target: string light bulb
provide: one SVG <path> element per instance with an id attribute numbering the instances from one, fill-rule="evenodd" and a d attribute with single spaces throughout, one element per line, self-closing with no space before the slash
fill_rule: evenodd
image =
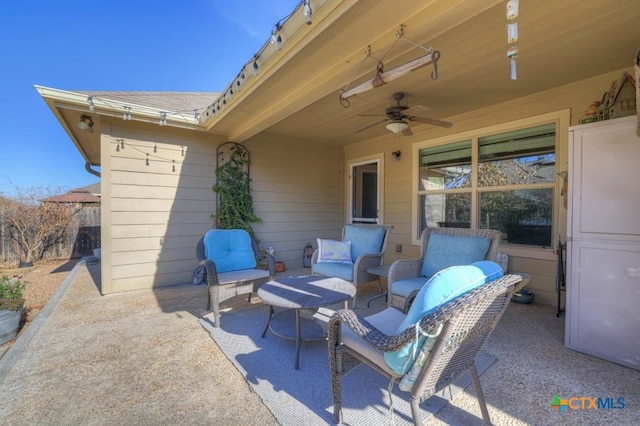
<path id="1" fill-rule="evenodd" d="M 93 99 L 93 95 L 89 95 L 87 99 L 89 110 L 90 112 L 94 112 L 95 108 Z"/>
<path id="2" fill-rule="evenodd" d="M 131 120 L 131 108 L 130 106 L 126 106 L 124 107 L 123 120 Z"/>
<path id="3" fill-rule="evenodd" d="M 159 125 L 162 126 L 166 125 L 167 123 L 167 118 L 166 120 L 167 114 L 166 112 L 161 112 L 160 115 Z"/>
<path id="4" fill-rule="evenodd" d="M 279 33 L 281 28 L 279 23 L 276 23 L 276 24 L 272 30 L 271 34 L 270 43 L 272 44 L 276 44 L 278 39 Z"/>
<path id="5" fill-rule="evenodd" d="M 146 166 L 149 166 L 149 155 L 147 152 L 146 157 Z"/>
<path id="6" fill-rule="evenodd" d="M 257 62 L 258 57 L 256 54 L 253 64 L 252 69 L 253 75 L 257 76 L 259 73 L 259 66 Z"/>
<path id="7" fill-rule="evenodd" d="M 312 12 L 313 14 L 310 4 L 310 0 L 304 0 L 304 6 L 303 13 L 305 18 L 305 22 L 308 26 L 312 24 Z"/>

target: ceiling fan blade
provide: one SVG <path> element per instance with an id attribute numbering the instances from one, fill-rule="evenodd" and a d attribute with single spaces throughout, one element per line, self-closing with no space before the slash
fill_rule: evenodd
<path id="1" fill-rule="evenodd" d="M 413 132 L 410 127 L 407 127 L 406 129 L 401 132 L 403 136 L 409 136 L 413 135 Z"/>
<path id="2" fill-rule="evenodd" d="M 447 121 L 437 119 L 433 118 L 423 117 L 413 116 L 411 116 L 407 118 L 411 121 L 415 121 L 442 127 L 448 128 L 452 127 L 452 123 Z"/>
<path id="3" fill-rule="evenodd" d="M 357 114 L 356 117 L 383 117 L 386 115 L 382 114 Z"/>
<path id="4" fill-rule="evenodd" d="M 355 131 L 354 133 L 358 133 L 365 130 L 375 126 L 386 121 L 387 121 L 386 117 L 385 119 L 380 120 L 370 124 Z"/>
<path id="5" fill-rule="evenodd" d="M 403 114 L 408 115 L 423 115 L 427 114 L 430 110 L 431 109 L 427 107 L 422 105 L 415 105 L 408 108 L 403 111 Z"/>

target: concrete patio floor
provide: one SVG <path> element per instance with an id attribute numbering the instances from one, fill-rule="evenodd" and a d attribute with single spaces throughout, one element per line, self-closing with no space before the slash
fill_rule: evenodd
<path id="1" fill-rule="evenodd" d="M 99 292 L 99 265 L 77 265 L 39 316 L 0 360 L 0 424 L 20 425 L 49 424 L 115 425 L 128 424 L 148 425 L 203 424 L 230 425 L 279 424 L 197 321 L 205 312 L 206 286 L 185 285 L 102 296 Z M 485 348 L 499 360 L 480 377 L 493 423 L 498 425 L 547 424 L 636 425 L 640 418 L 640 372 L 563 348 L 564 317 L 556 318 L 554 307 L 534 304 L 520 305 L 512 303 Z M 430 424 L 481 424 L 480 413 L 472 389 L 457 394 L 453 401 L 430 420 Z M 624 399 L 624 408 L 566 410 L 561 413 L 549 406 L 555 394 L 564 399 L 575 397 Z M 384 298 L 374 301 L 370 309 L 365 309 L 367 299 L 377 293 L 377 284 L 372 282 L 359 292 L 359 311 L 365 314 L 384 308 Z M 237 298 L 224 306 L 234 309 L 250 307 L 245 298 Z M 310 272 L 306 270 L 286 271 L 285 276 Z M 253 304 L 262 303 L 254 297 Z"/>

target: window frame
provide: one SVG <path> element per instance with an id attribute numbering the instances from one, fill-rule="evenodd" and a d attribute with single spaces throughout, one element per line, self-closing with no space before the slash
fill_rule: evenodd
<path id="1" fill-rule="evenodd" d="M 479 194 L 486 191 L 523 189 L 523 185 L 517 184 L 494 187 L 478 187 L 477 174 L 479 161 L 478 144 L 480 138 L 550 123 L 554 123 L 556 131 L 556 144 L 555 148 L 556 164 L 556 177 L 554 182 L 527 185 L 526 189 L 551 188 L 555 191 L 552 202 L 552 236 L 566 233 L 566 211 L 562 205 L 560 193 L 563 180 L 557 177 L 558 172 L 567 170 L 568 165 L 567 160 L 568 135 L 570 120 L 570 110 L 567 109 L 467 131 L 429 140 L 414 143 L 412 147 L 412 244 L 420 245 L 420 226 L 421 222 L 419 200 L 428 191 L 419 189 L 420 167 L 420 150 L 426 148 L 458 142 L 464 140 L 471 140 L 472 156 L 472 187 L 428 192 L 428 194 L 462 192 L 471 192 L 471 228 L 477 228 L 479 209 Z M 521 245 L 502 243 L 501 250 L 510 254 L 528 256 L 531 251 L 543 251 L 552 252 L 552 247 L 545 247 Z M 541 255 L 545 259 L 549 256 Z"/>

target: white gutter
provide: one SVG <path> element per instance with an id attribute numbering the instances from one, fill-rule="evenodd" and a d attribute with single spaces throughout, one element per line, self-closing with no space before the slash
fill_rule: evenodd
<path id="1" fill-rule="evenodd" d="M 130 120 L 149 122 L 159 124 L 163 116 L 167 121 L 162 125 L 200 130 L 205 129 L 199 123 L 199 119 L 194 113 L 174 112 L 152 107 L 115 100 L 89 94 L 61 90 L 35 85 L 35 87 L 43 98 L 48 98 L 54 100 L 54 105 L 59 108 L 65 108 L 89 113 L 93 112 L 99 115 L 103 115 L 123 118 L 126 111 L 130 113 Z"/>

